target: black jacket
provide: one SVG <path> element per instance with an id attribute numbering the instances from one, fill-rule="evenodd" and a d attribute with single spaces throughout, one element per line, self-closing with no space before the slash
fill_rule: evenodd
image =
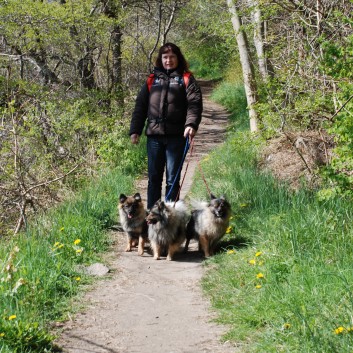
<path id="1" fill-rule="evenodd" d="M 177 70 L 168 73 L 155 67 L 154 73 L 155 77 L 149 92 L 146 82 L 142 87 L 137 97 L 134 112 L 133 111 L 130 127 L 130 134 L 136 134 L 141 135 L 147 119 L 146 132 L 146 136 L 155 135 L 183 135 L 186 126 L 190 126 L 197 130 L 201 120 L 202 108 L 202 93 L 194 77 L 191 74 L 187 87 L 185 88 L 182 76 Z"/>

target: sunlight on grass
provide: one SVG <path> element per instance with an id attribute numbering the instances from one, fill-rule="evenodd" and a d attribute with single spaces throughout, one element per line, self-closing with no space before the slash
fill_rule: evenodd
<path id="1" fill-rule="evenodd" d="M 202 164 L 203 171 L 212 193 L 225 195 L 232 205 L 233 215 L 230 226 L 234 230 L 221 241 L 220 248 L 225 244 L 233 244 L 232 248 L 227 248 L 205 263 L 211 267 L 203 281 L 203 286 L 218 313 L 218 322 L 226 324 L 229 329 L 224 339 L 239 343 L 244 342 L 242 352 L 353 352 L 353 333 L 350 329 L 353 325 L 353 298 L 352 294 L 353 273 L 351 269 L 353 224 L 353 212 L 349 203 L 339 199 L 323 202 L 319 201 L 315 193 L 301 190 L 294 192 L 279 184 L 270 176 L 260 172 L 257 168 L 257 148 L 262 144 L 248 135 L 238 133 L 229 137 L 227 142 L 218 150 L 213 152 Z M 206 197 L 205 186 L 198 175 L 192 187 L 192 197 Z M 220 176 L 214 177 L 214 170 L 222 170 L 222 182 L 216 182 Z"/>

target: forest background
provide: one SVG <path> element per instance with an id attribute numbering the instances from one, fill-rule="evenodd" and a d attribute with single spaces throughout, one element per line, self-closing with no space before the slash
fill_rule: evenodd
<path id="1" fill-rule="evenodd" d="M 153 67 L 153 60 L 159 45 L 167 41 L 175 42 L 182 48 L 197 78 L 219 80 L 219 99 L 235 116 L 229 132 L 239 129 L 239 112 L 246 101 L 247 112 L 240 117 L 252 134 L 247 137 L 253 147 L 281 137 L 284 146 L 295 151 L 303 163 L 301 186 L 314 192 L 316 201 L 330 203 L 338 199 L 351 201 L 353 187 L 353 165 L 352 72 L 353 60 L 352 1 L 304 0 L 270 1 L 266 0 L 220 1 L 168 1 L 52 1 L 2 0 L 0 8 L 1 30 L 0 57 L 0 105 L 1 113 L 0 136 L 0 235 L 5 245 L 1 263 L 2 287 L 11 309 L 4 307 L 0 336 L 8 337 L 7 346 L 25 351 L 26 342 L 52 342 L 41 323 L 25 321 L 14 330 L 12 311 L 24 301 L 16 297 L 20 287 L 29 282 L 17 274 L 19 248 L 13 242 L 13 235 L 29 234 L 46 211 L 72 197 L 102 175 L 109 175 L 112 170 L 123 175 L 137 175 L 145 169 L 145 151 L 129 145 L 127 131 L 136 93 Z M 114 220 L 109 212 L 94 205 L 90 211 L 99 221 L 98 229 L 110 226 Z M 52 241 L 66 228 L 58 223 L 56 233 L 47 234 L 53 227 L 48 221 L 37 238 Z M 51 290 L 76 293 L 69 282 Z M 76 241 L 71 247 L 76 255 L 83 250 Z M 62 247 L 62 242 L 54 242 L 53 253 Z M 50 313 L 43 322 L 53 319 L 57 313 Z M 32 281 L 35 288 L 39 277 L 38 273 Z M 44 305 L 51 305 L 48 293 Z M 92 254 L 100 247 L 96 244 L 91 249 Z M 353 304 L 345 297 L 344 306 Z M 351 218 L 345 209 L 346 221 Z M 336 227 L 336 215 L 331 215 Z M 79 262 L 89 259 L 81 256 Z M 348 331 L 344 327 L 339 333 Z"/>

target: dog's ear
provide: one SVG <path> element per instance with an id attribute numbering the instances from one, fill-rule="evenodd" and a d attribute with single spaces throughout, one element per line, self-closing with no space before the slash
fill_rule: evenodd
<path id="1" fill-rule="evenodd" d="M 139 202 L 140 200 L 141 202 L 141 197 L 140 193 L 135 193 L 134 198 L 135 200 Z"/>
<path id="2" fill-rule="evenodd" d="M 213 194 L 211 192 L 210 196 L 211 200 L 218 198 Z"/>
<path id="3" fill-rule="evenodd" d="M 159 208 L 160 206 L 159 207 L 161 200 L 157 200 L 154 204 L 151 209 L 155 207 Z"/>
<path id="4" fill-rule="evenodd" d="M 127 197 L 125 194 L 120 194 L 119 199 L 120 203 L 124 203 L 126 201 Z"/>
<path id="5" fill-rule="evenodd" d="M 159 211 L 163 211 L 166 207 L 166 205 L 164 201 L 162 200 L 158 200 L 157 203 L 158 209 Z"/>

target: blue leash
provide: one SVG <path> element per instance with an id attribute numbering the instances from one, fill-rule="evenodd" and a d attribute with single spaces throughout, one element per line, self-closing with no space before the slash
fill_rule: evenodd
<path id="1" fill-rule="evenodd" d="M 170 195 L 174 187 L 175 183 L 177 179 L 180 174 L 182 167 L 186 157 L 186 155 L 188 151 L 190 146 L 189 139 L 187 136 L 183 156 L 180 165 L 174 180 L 171 187 L 170 188 L 168 193 L 165 197 L 165 201 L 167 202 Z"/>

